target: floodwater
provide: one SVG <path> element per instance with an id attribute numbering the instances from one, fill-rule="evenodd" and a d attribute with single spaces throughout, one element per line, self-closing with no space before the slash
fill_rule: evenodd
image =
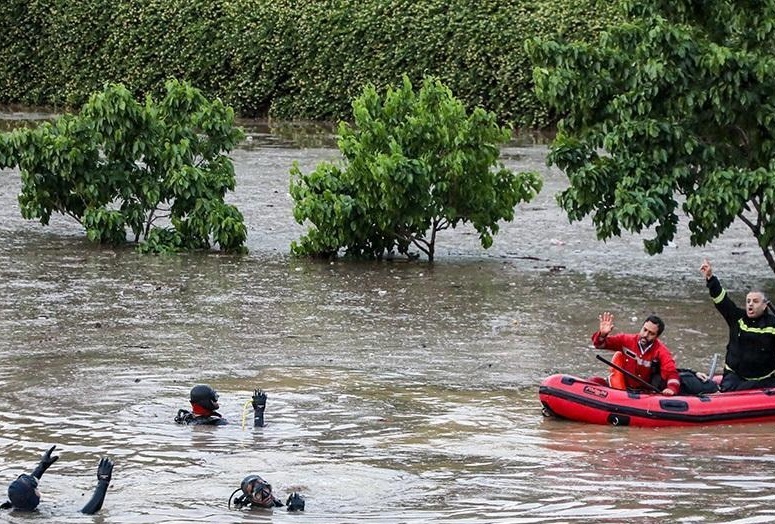
<path id="1" fill-rule="evenodd" d="M 42 478 L 40 512 L 2 514 L 11 522 L 371 522 L 408 523 L 775 522 L 775 431 L 765 424 L 659 429 L 595 426 L 542 418 L 537 392 L 542 379 L 552 373 L 605 374 L 588 342 L 600 310 L 614 311 L 619 331 L 633 331 L 652 310 L 667 320 L 664 338 L 682 366 L 705 369 L 713 352 L 722 352 L 727 330 L 709 300 L 697 267 L 706 255 L 734 297 L 740 299 L 750 285 L 773 291 L 771 274 L 747 230 L 738 227 L 707 248 L 690 248 L 686 231 L 661 256 L 647 257 L 637 235 L 599 243 L 589 222 L 570 224 L 553 199 L 566 182 L 561 173 L 544 167 L 545 145 L 515 144 L 504 150 L 504 162 L 512 168 L 541 170 L 546 186 L 534 203 L 520 205 L 514 223 L 504 224 L 491 250 L 482 250 L 472 228 L 442 232 L 435 262 L 324 262 L 290 258 L 289 243 L 304 231 L 292 219 L 287 176 L 293 161 L 309 172 L 319 161 L 338 158 L 328 134 L 252 126 L 249 140 L 233 154 L 239 182 L 231 199 L 243 211 L 249 231 L 247 256 L 199 254 L 160 257 L 89 245 L 77 223 L 56 215 L 49 227 L 21 219 L 17 205 L 18 171 L 0 173 L 0 485 L 33 468 L 43 450 L 56 443 L 62 457 Z M 296 490 L 306 497 L 306 512 L 228 510 L 227 499 L 247 474 L 259 474 L 271 482 L 279 499 Z M 181 427 L 172 420 L 178 408 L 187 408 L 190 387 L 207 382 L 217 389 L 229 427 Z M 97 461 L 102 454 L 116 460 L 113 480 L 101 513 L 92 517 L 77 513 L 94 488 Z M 269 392 L 266 428 L 243 427 L 243 406 L 257 386 Z"/>

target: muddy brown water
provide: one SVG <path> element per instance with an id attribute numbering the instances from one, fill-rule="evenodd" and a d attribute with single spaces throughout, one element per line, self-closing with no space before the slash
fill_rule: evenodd
<path id="1" fill-rule="evenodd" d="M 775 433 L 771 424 L 645 430 L 587 425 L 542 418 L 537 391 L 542 378 L 559 371 L 583 375 L 605 373 L 588 343 L 601 309 L 616 312 L 618 330 L 633 331 L 652 310 L 666 319 L 664 339 L 683 366 L 705 369 L 712 353 L 722 351 L 726 332 L 711 304 L 697 268 L 706 255 L 735 299 L 753 285 L 773 291 L 772 277 L 747 230 L 737 227 L 707 248 L 690 248 L 684 224 L 680 238 L 659 257 L 646 256 L 637 235 L 599 243 L 589 222 L 569 224 L 553 197 L 567 183 L 561 173 L 545 168 L 545 145 L 514 144 L 503 151 L 509 167 L 541 170 L 547 183 L 534 203 L 520 205 L 514 223 L 503 224 L 491 250 L 480 249 L 475 231 L 466 227 L 440 234 L 436 263 L 414 262 L 351 263 L 298 260 L 289 256 L 289 243 L 304 231 L 292 220 L 287 171 L 295 160 L 306 172 L 319 162 L 339 157 L 325 131 L 311 134 L 250 125 L 250 138 L 234 155 L 239 186 L 230 199 L 242 209 L 249 231 L 247 256 L 200 254 L 158 257 L 89 245 L 77 223 L 57 215 L 48 228 L 21 218 L 16 200 L 20 185 L 17 171 L 0 171 L 0 482 L 4 487 L 21 472 L 30 472 L 44 449 L 57 443 L 62 458 L 42 478 L 40 511 L 35 514 L 2 513 L 9 522 L 553 522 L 771 522 L 775 520 Z M 226 508 L 229 495 L 251 472 L 264 476 L 283 500 L 293 490 L 305 494 L 307 507 L 303 515 L 274 510 L 239 512 Z M 233 424 L 218 428 L 181 427 L 171 421 L 177 409 L 187 407 L 188 390 L 196 383 L 209 383 L 220 392 L 222 412 Z M 93 491 L 98 456 L 107 454 L 116 460 L 114 476 L 102 511 L 93 518 L 76 513 Z M 243 405 L 257 386 L 269 392 L 266 428 L 243 427 Z"/>

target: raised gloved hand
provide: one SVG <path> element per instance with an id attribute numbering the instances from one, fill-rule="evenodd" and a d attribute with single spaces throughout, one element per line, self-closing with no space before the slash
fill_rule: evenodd
<path id="1" fill-rule="evenodd" d="M 255 389 L 252 399 L 252 405 L 255 410 L 264 409 L 266 404 L 267 396 L 261 389 Z"/>
<path id="2" fill-rule="evenodd" d="M 35 478 L 40 479 L 43 473 L 53 464 L 59 459 L 59 455 L 51 456 L 56 447 L 56 444 L 48 450 L 43 454 L 38 465 L 35 469 L 32 474 Z"/>
<path id="3" fill-rule="evenodd" d="M 252 404 L 254 411 L 254 427 L 264 427 L 264 412 L 266 405 L 267 395 L 261 389 L 255 389 L 252 399 Z"/>
<path id="4" fill-rule="evenodd" d="M 113 461 L 105 457 L 102 457 L 98 465 L 97 471 L 97 475 L 98 481 L 103 482 L 109 483 L 112 478 L 112 473 L 114 465 Z"/>
<path id="5" fill-rule="evenodd" d="M 293 492 L 288 498 L 286 502 L 287 511 L 304 511 L 305 507 L 305 500 L 303 496 L 296 492 Z"/>
<path id="6" fill-rule="evenodd" d="M 98 482 L 92 497 L 80 511 L 85 514 L 96 514 L 101 508 L 112 477 L 113 463 L 110 459 L 103 457 L 98 464 L 97 475 Z"/>

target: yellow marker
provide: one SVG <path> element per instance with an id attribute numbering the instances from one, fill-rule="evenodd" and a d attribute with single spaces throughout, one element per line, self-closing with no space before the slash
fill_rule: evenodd
<path id="1" fill-rule="evenodd" d="M 244 430 L 246 426 L 245 422 L 246 422 L 247 407 L 249 406 L 252 401 L 253 400 L 248 400 L 244 403 L 243 407 L 242 416 L 242 429 Z"/>

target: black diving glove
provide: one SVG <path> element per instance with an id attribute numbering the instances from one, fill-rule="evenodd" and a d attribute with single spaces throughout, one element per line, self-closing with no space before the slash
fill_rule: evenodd
<path id="1" fill-rule="evenodd" d="M 97 486 L 91 498 L 82 509 L 81 512 L 85 514 L 94 514 L 100 510 L 103 504 L 105 496 L 111 480 L 114 463 L 109 459 L 105 457 L 100 459 L 97 470 L 97 477 L 98 481 Z"/>
<path id="2" fill-rule="evenodd" d="M 267 396 L 266 393 L 259 389 L 255 389 L 252 399 L 252 404 L 254 411 L 254 427 L 264 427 L 264 412 L 266 405 Z"/>
<path id="3" fill-rule="evenodd" d="M 112 478 L 112 473 L 114 465 L 113 461 L 105 457 L 100 460 L 97 471 L 97 477 L 99 482 L 105 482 L 109 484 Z"/>
<path id="4" fill-rule="evenodd" d="M 255 389 L 252 399 L 252 405 L 255 410 L 262 410 L 265 408 L 267 397 L 266 393 L 259 389 Z"/>
<path id="5" fill-rule="evenodd" d="M 288 498 L 286 502 L 287 510 L 288 512 L 297 511 L 304 511 L 305 507 L 305 500 L 303 496 L 296 492 L 293 492 Z"/>
<path id="6" fill-rule="evenodd" d="M 58 455 L 52 457 L 52 454 L 56 447 L 56 444 L 48 450 L 43 454 L 38 465 L 35 469 L 32 474 L 35 478 L 40 479 L 47 469 L 59 459 Z"/>

